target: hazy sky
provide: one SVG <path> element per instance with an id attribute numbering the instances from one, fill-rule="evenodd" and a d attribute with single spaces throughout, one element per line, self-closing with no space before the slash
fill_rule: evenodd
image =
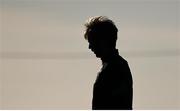
<path id="1" fill-rule="evenodd" d="M 97 15 L 105 15 L 113 19 L 117 25 L 119 29 L 119 37 L 118 46 L 123 48 L 122 50 L 171 50 L 178 48 L 177 25 L 177 12 L 177 1 L 156 2 L 150 1 L 139 1 L 135 2 L 123 1 L 109 1 L 105 2 L 99 1 L 98 2 L 92 1 L 73 1 L 75 2 L 68 1 L 48 0 L 44 1 L 40 0 L 35 1 L 29 0 L 10 0 L 4 1 L 2 6 L 3 8 L 3 33 L 6 37 L 3 38 L 3 48 L 7 51 L 15 50 L 22 51 L 80 51 L 87 51 L 86 47 L 82 38 L 83 34 L 83 24 L 85 20 L 89 17 Z M 17 35 L 15 39 L 9 39 L 13 35 Z M 69 40 L 69 44 L 65 42 Z M 31 45 L 32 41 L 34 45 Z M 68 45 L 73 44 L 75 45 Z"/>
<path id="2" fill-rule="evenodd" d="M 101 15 L 107 16 L 115 22 L 119 30 L 118 35 L 117 47 L 122 55 L 129 63 L 134 80 L 134 109 L 180 109 L 180 55 L 180 28 L 179 30 L 180 22 L 180 0 L 92 0 L 6 0 L 1 0 L 0 4 L 1 16 L 0 14 L 1 26 L 0 44 L 1 79 L 2 79 L 0 92 L 1 96 L 0 109 L 91 109 L 92 87 L 97 74 L 101 67 L 101 61 L 97 59 L 88 49 L 88 45 L 83 36 L 84 27 L 83 25 L 86 19 L 92 16 Z"/>

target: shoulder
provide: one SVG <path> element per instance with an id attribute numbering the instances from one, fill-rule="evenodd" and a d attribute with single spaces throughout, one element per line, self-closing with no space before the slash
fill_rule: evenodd
<path id="1" fill-rule="evenodd" d="M 128 63 L 123 57 L 119 56 L 111 62 L 107 68 L 108 72 L 112 73 L 111 74 L 111 76 L 115 77 L 119 77 L 117 78 L 122 77 L 120 78 L 126 77 L 131 75 L 131 73 Z"/>
<path id="2" fill-rule="evenodd" d="M 128 63 L 127 60 L 125 60 L 122 56 L 118 56 L 112 60 L 109 65 L 112 67 L 120 69 L 123 69 L 124 67 L 128 67 Z"/>

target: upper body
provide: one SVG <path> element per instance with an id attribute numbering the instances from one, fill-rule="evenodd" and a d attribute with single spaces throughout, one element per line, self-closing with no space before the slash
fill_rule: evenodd
<path id="1" fill-rule="evenodd" d="M 94 85 L 93 92 L 93 98 L 92 105 L 92 109 L 132 109 L 132 94 L 133 90 L 132 83 L 132 78 L 131 74 L 127 61 L 122 58 L 122 57 L 118 55 L 118 52 L 115 52 L 110 59 L 110 60 L 104 63 L 102 68 L 98 75 Z"/>
<path id="2" fill-rule="evenodd" d="M 116 47 L 117 34 L 118 30 L 115 25 L 111 20 L 106 17 L 102 16 L 97 16 L 99 17 L 94 17 L 92 18 L 85 24 L 86 28 L 85 35 L 85 39 L 88 40 L 89 44 L 89 48 L 93 51 L 97 58 L 101 58 L 103 66 L 101 71 L 98 75 L 98 76 L 94 85 L 93 94 L 92 109 L 132 109 L 132 99 L 133 91 L 132 82 L 132 78 L 131 74 L 127 61 L 120 56 Z"/>

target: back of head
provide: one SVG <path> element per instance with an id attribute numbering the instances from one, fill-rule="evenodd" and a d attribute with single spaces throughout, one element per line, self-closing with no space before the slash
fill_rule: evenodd
<path id="1" fill-rule="evenodd" d="M 86 28 L 85 35 L 84 34 L 85 39 L 89 41 L 90 39 L 103 41 L 110 41 L 108 42 L 114 46 L 116 45 L 117 35 L 118 30 L 113 21 L 104 16 L 95 16 L 97 17 L 93 17 L 89 19 L 88 20 L 85 24 Z"/>

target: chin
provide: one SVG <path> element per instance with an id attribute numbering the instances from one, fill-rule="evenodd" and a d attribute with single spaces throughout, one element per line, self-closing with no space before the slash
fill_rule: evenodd
<path id="1" fill-rule="evenodd" d="M 97 58 L 101 58 L 100 57 L 96 55 Z"/>
<path id="2" fill-rule="evenodd" d="M 95 54 L 97 58 L 101 58 L 102 57 L 98 54 Z"/>
<path id="3" fill-rule="evenodd" d="M 97 58 L 101 58 L 101 54 L 96 52 L 94 52 L 94 53 Z"/>

